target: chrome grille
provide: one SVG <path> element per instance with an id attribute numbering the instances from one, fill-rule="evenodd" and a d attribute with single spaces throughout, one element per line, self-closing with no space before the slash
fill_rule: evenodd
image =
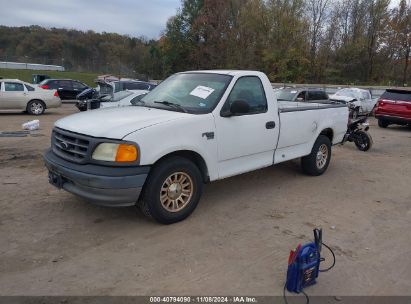
<path id="1" fill-rule="evenodd" d="M 63 130 L 54 127 L 52 135 L 52 148 L 54 153 L 59 156 L 65 159 L 78 163 L 84 163 L 88 160 L 88 156 L 90 144 L 90 139 L 86 136 Z"/>

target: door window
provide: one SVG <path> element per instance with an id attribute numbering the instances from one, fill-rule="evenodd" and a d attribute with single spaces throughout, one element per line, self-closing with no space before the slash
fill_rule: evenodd
<path id="1" fill-rule="evenodd" d="M 267 102 L 264 89 L 260 79 L 255 76 L 246 76 L 238 79 L 229 96 L 222 110 L 228 110 L 232 103 L 237 100 L 241 100 L 247 102 L 250 108 L 249 114 L 254 114 L 267 112 Z"/>
<path id="2" fill-rule="evenodd" d="M 366 100 L 372 99 L 371 98 L 370 93 L 366 91 L 362 92 L 362 98 Z"/>
<path id="3" fill-rule="evenodd" d="M 23 84 L 19 83 L 5 82 L 5 91 L 24 91 L 24 88 Z"/>
<path id="4" fill-rule="evenodd" d="M 73 88 L 76 89 L 81 90 L 85 89 L 86 86 L 83 84 L 79 82 L 75 81 L 73 83 L 72 81 Z"/>
<path id="5" fill-rule="evenodd" d="M 308 94 L 308 100 L 312 101 L 313 100 L 321 100 L 328 99 L 325 93 L 326 92 L 320 91 L 309 91 Z"/>
<path id="6" fill-rule="evenodd" d="M 32 87 L 26 84 L 25 85 L 25 86 L 28 92 L 29 91 L 33 91 L 36 90 Z"/>
<path id="7" fill-rule="evenodd" d="M 296 101 L 300 101 L 297 99 L 301 98 L 301 100 L 306 101 L 306 91 L 303 91 L 299 93 L 296 98 Z"/>
<path id="8" fill-rule="evenodd" d="M 146 84 L 142 83 L 135 82 L 137 83 L 130 82 L 125 84 L 125 88 L 129 90 L 148 90 L 149 88 L 150 87 Z"/>
<path id="9" fill-rule="evenodd" d="M 72 89 L 72 85 L 71 81 L 65 80 L 59 80 L 59 88 L 68 89 Z"/>
<path id="10" fill-rule="evenodd" d="M 51 81 L 45 80 L 45 83 L 44 84 L 48 86 L 49 89 L 58 89 L 59 87 L 58 81 Z"/>

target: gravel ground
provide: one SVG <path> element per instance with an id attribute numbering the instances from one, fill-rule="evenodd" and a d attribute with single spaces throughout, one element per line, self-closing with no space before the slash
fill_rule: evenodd
<path id="1" fill-rule="evenodd" d="M 289 251 L 299 243 L 312 240 L 312 227 L 322 226 L 324 241 L 335 250 L 337 262 L 334 270 L 320 275 L 319 283 L 306 291 L 311 295 L 411 295 L 411 237 L 411 129 L 406 127 L 377 128 L 375 120 L 371 119 L 371 133 L 375 142 L 372 150 L 364 153 L 357 150 L 352 143 L 334 147 L 330 167 L 322 177 L 310 177 L 302 174 L 297 160 L 206 185 L 204 194 L 196 211 L 185 221 L 167 227 L 145 219 L 135 208 L 112 209 L 95 206 L 48 184 L 47 175 L 41 156 L 50 144 L 50 131 L 55 120 L 77 111 L 73 104 L 64 104 L 62 108 L 49 110 L 40 118 L 41 130 L 32 132 L 35 136 L 0 138 L 0 295 L 278 295 L 282 294 Z M 22 113 L 2 113 L 0 117 L 0 131 L 21 131 L 21 123 L 34 118 Z M 330 263 L 330 255 L 324 250 L 325 259 Z"/>

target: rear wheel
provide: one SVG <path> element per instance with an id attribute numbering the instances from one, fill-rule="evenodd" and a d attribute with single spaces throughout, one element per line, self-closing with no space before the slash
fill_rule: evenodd
<path id="1" fill-rule="evenodd" d="M 27 112 L 32 115 L 40 115 L 44 113 L 46 107 L 44 103 L 40 100 L 33 100 L 29 102 L 27 106 Z"/>
<path id="2" fill-rule="evenodd" d="M 330 162 L 331 156 L 331 142 L 329 138 L 324 135 L 320 135 L 317 139 L 314 145 L 310 154 L 306 156 L 301 159 L 301 163 L 303 172 L 309 175 L 316 176 L 323 174 L 327 169 Z"/>
<path id="3" fill-rule="evenodd" d="M 378 126 L 382 128 L 387 128 L 389 124 L 386 120 L 378 119 Z"/>
<path id="4" fill-rule="evenodd" d="M 163 224 L 171 224 L 183 220 L 193 212 L 199 202 L 203 187 L 203 183 L 201 173 L 197 166 L 188 159 L 181 157 L 172 157 L 164 160 L 155 166 L 150 174 L 143 191 L 142 199 L 139 203 L 141 210 L 146 216 L 151 217 Z"/>

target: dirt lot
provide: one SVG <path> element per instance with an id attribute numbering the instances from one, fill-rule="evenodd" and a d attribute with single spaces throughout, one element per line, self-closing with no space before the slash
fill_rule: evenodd
<path id="1" fill-rule="evenodd" d="M 324 241 L 335 249 L 338 262 L 333 270 L 320 276 L 319 283 L 306 291 L 311 295 L 411 295 L 411 244 L 411 129 L 404 127 L 377 128 L 375 119 L 371 121 L 374 146 L 370 152 L 360 152 L 351 144 L 334 147 L 331 164 L 325 175 L 318 177 L 302 176 L 298 160 L 206 185 L 202 200 L 193 215 L 183 222 L 169 226 L 163 226 L 147 220 L 133 208 L 112 209 L 94 206 L 68 193 L 56 189 L 48 184 L 46 171 L 43 165 L 42 154 L 49 146 L 51 130 L 54 120 L 77 111 L 73 105 L 65 105 L 40 117 L 41 130 L 33 132 L 44 136 L 0 139 L 0 295 L 170 295 L 281 295 L 283 287 L 289 250 L 301 242 L 309 241 L 312 237 L 312 228 L 320 225 L 324 230 Z M 21 113 L 0 114 L 0 131 L 20 130 L 21 123 L 33 118 Z"/>

